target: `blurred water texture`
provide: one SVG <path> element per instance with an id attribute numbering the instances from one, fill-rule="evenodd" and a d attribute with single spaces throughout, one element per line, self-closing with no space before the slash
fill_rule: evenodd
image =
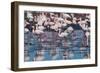
<path id="1" fill-rule="evenodd" d="M 49 31 L 51 32 L 47 31 L 46 31 L 42 34 L 38 35 L 31 32 L 24 32 L 24 61 L 42 61 L 57 60 L 66 60 L 81 59 L 85 59 L 83 58 L 87 59 L 90 58 L 90 41 L 88 41 L 89 45 L 87 47 L 86 42 L 86 38 L 84 34 L 84 31 L 80 30 L 76 30 L 70 34 L 66 37 L 61 38 L 61 37 L 58 36 L 57 32 Z M 39 58 L 41 59 L 37 59 L 37 57 Z"/>

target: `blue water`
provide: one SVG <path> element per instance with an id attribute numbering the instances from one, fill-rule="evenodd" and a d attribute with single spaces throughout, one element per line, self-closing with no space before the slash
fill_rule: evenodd
<path id="1" fill-rule="evenodd" d="M 70 35 L 71 36 L 63 39 L 58 40 L 61 42 L 57 43 L 56 42 L 57 36 L 54 35 L 54 32 L 52 36 L 52 32 L 45 32 L 45 33 L 44 35 L 48 37 L 44 37 L 44 39 L 47 39 L 45 43 L 50 46 L 54 45 L 53 46 L 55 47 L 47 47 L 49 46 L 44 47 L 42 46 L 44 42 L 40 42 L 39 39 L 41 35 L 39 35 L 39 36 L 30 32 L 24 34 L 24 39 L 25 41 L 24 40 L 25 45 L 24 48 L 25 46 L 25 51 L 29 52 L 28 53 L 27 55 L 29 56 L 29 60 L 27 61 L 34 61 L 32 60 L 36 57 L 37 51 L 39 51 L 43 49 L 45 49 L 44 52 L 44 54 L 42 56 L 45 58 L 43 59 L 44 61 L 48 60 L 63 60 L 64 53 L 66 50 L 68 54 L 66 60 L 71 59 L 82 59 L 86 58 L 89 53 L 90 55 L 90 48 L 89 46 L 87 47 L 83 45 L 82 44 L 83 41 L 82 40 L 84 37 L 84 32 L 82 31 L 76 31 Z M 57 56 L 53 59 L 53 57 L 50 53 L 52 49 L 54 49 L 57 48 L 56 51 L 56 52 L 55 56 Z M 67 47 L 64 47 L 62 44 L 62 40 L 63 40 L 68 43 L 70 44 L 67 44 Z M 84 49 L 82 50 L 79 48 L 83 47 Z M 41 38 L 43 39 L 43 37 Z"/>

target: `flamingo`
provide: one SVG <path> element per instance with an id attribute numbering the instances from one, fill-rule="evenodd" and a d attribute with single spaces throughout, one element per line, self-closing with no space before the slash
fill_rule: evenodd
<path id="1" fill-rule="evenodd" d="M 68 27 L 67 30 L 70 34 L 74 29 L 72 27 Z"/>
<path id="2" fill-rule="evenodd" d="M 45 33 L 43 31 L 44 27 L 40 26 L 39 27 L 37 23 L 36 28 L 36 30 L 34 31 L 36 34 L 40 34 Z"/>
<path id="3" fill-rule="evenodd" d="M 68 35 L 68 33 L 66 29 L 64 32 L 63 31 L 62 33 L 60 29 L 58 35 L 60 37 L 67 37 Z"/>
<path id="4" fill-rule="evenodd" d="M 29 29 L 27 28 L 24 29 L 25 32 L 29 32 Z"/>
<path id="5" fill-rule="evenodd" d="M 86 42 L 87 40 L 87 45 L 89 45 L 88 39 L 89 41 L 90 32 L 88 30 L 85 34 L 87 39 Z"/>

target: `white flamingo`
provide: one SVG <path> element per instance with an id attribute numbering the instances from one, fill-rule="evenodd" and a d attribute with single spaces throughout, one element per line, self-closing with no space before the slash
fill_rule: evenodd
<path id="1" fill-rule="evenodd" d="M 67 32 L 61 32 L 61 29 L 59 29 L 58 36 L 60 37 L 64 37 L 68 35 Z"/>
<path id="2" fill-rule="evenodd" d="M 27 18 L 33 19 L 32 13 L 31 12 L 27 12 Z"/>
<path id="3" fill-rule="evenodd" d="M 72 27 L 68 27 L 67 30 L 67 32 L 71 33 L 74 29 Z"/>
<path id="4" fill-rule="evenodd" d="M 25 32 L 29 32 L 29 29 L 27 28 L 24 29 Z"/>
<path id="5" fill-rule="evenodd" d="M 87 45 L 89 45 L 88 39 L 89 41 L 90 32 L 87 31 L 85 34 L 87 39 L 86 42 L 87 40 Z"/>
<path id="6" fill-rule="evenodd" d="M 72 17 L 68 14 L 63 13 L 63 17 L 66 18 L 70 18 Z"/>
<path id="7" fill-rule="evenodd" d="M 41 27 L 37 25 L 36 24 L 36 28 L 35 32 L 36 34 L 40 34 L 44 33 L 43 30 L 44 29 L 41 25 Z"/>

